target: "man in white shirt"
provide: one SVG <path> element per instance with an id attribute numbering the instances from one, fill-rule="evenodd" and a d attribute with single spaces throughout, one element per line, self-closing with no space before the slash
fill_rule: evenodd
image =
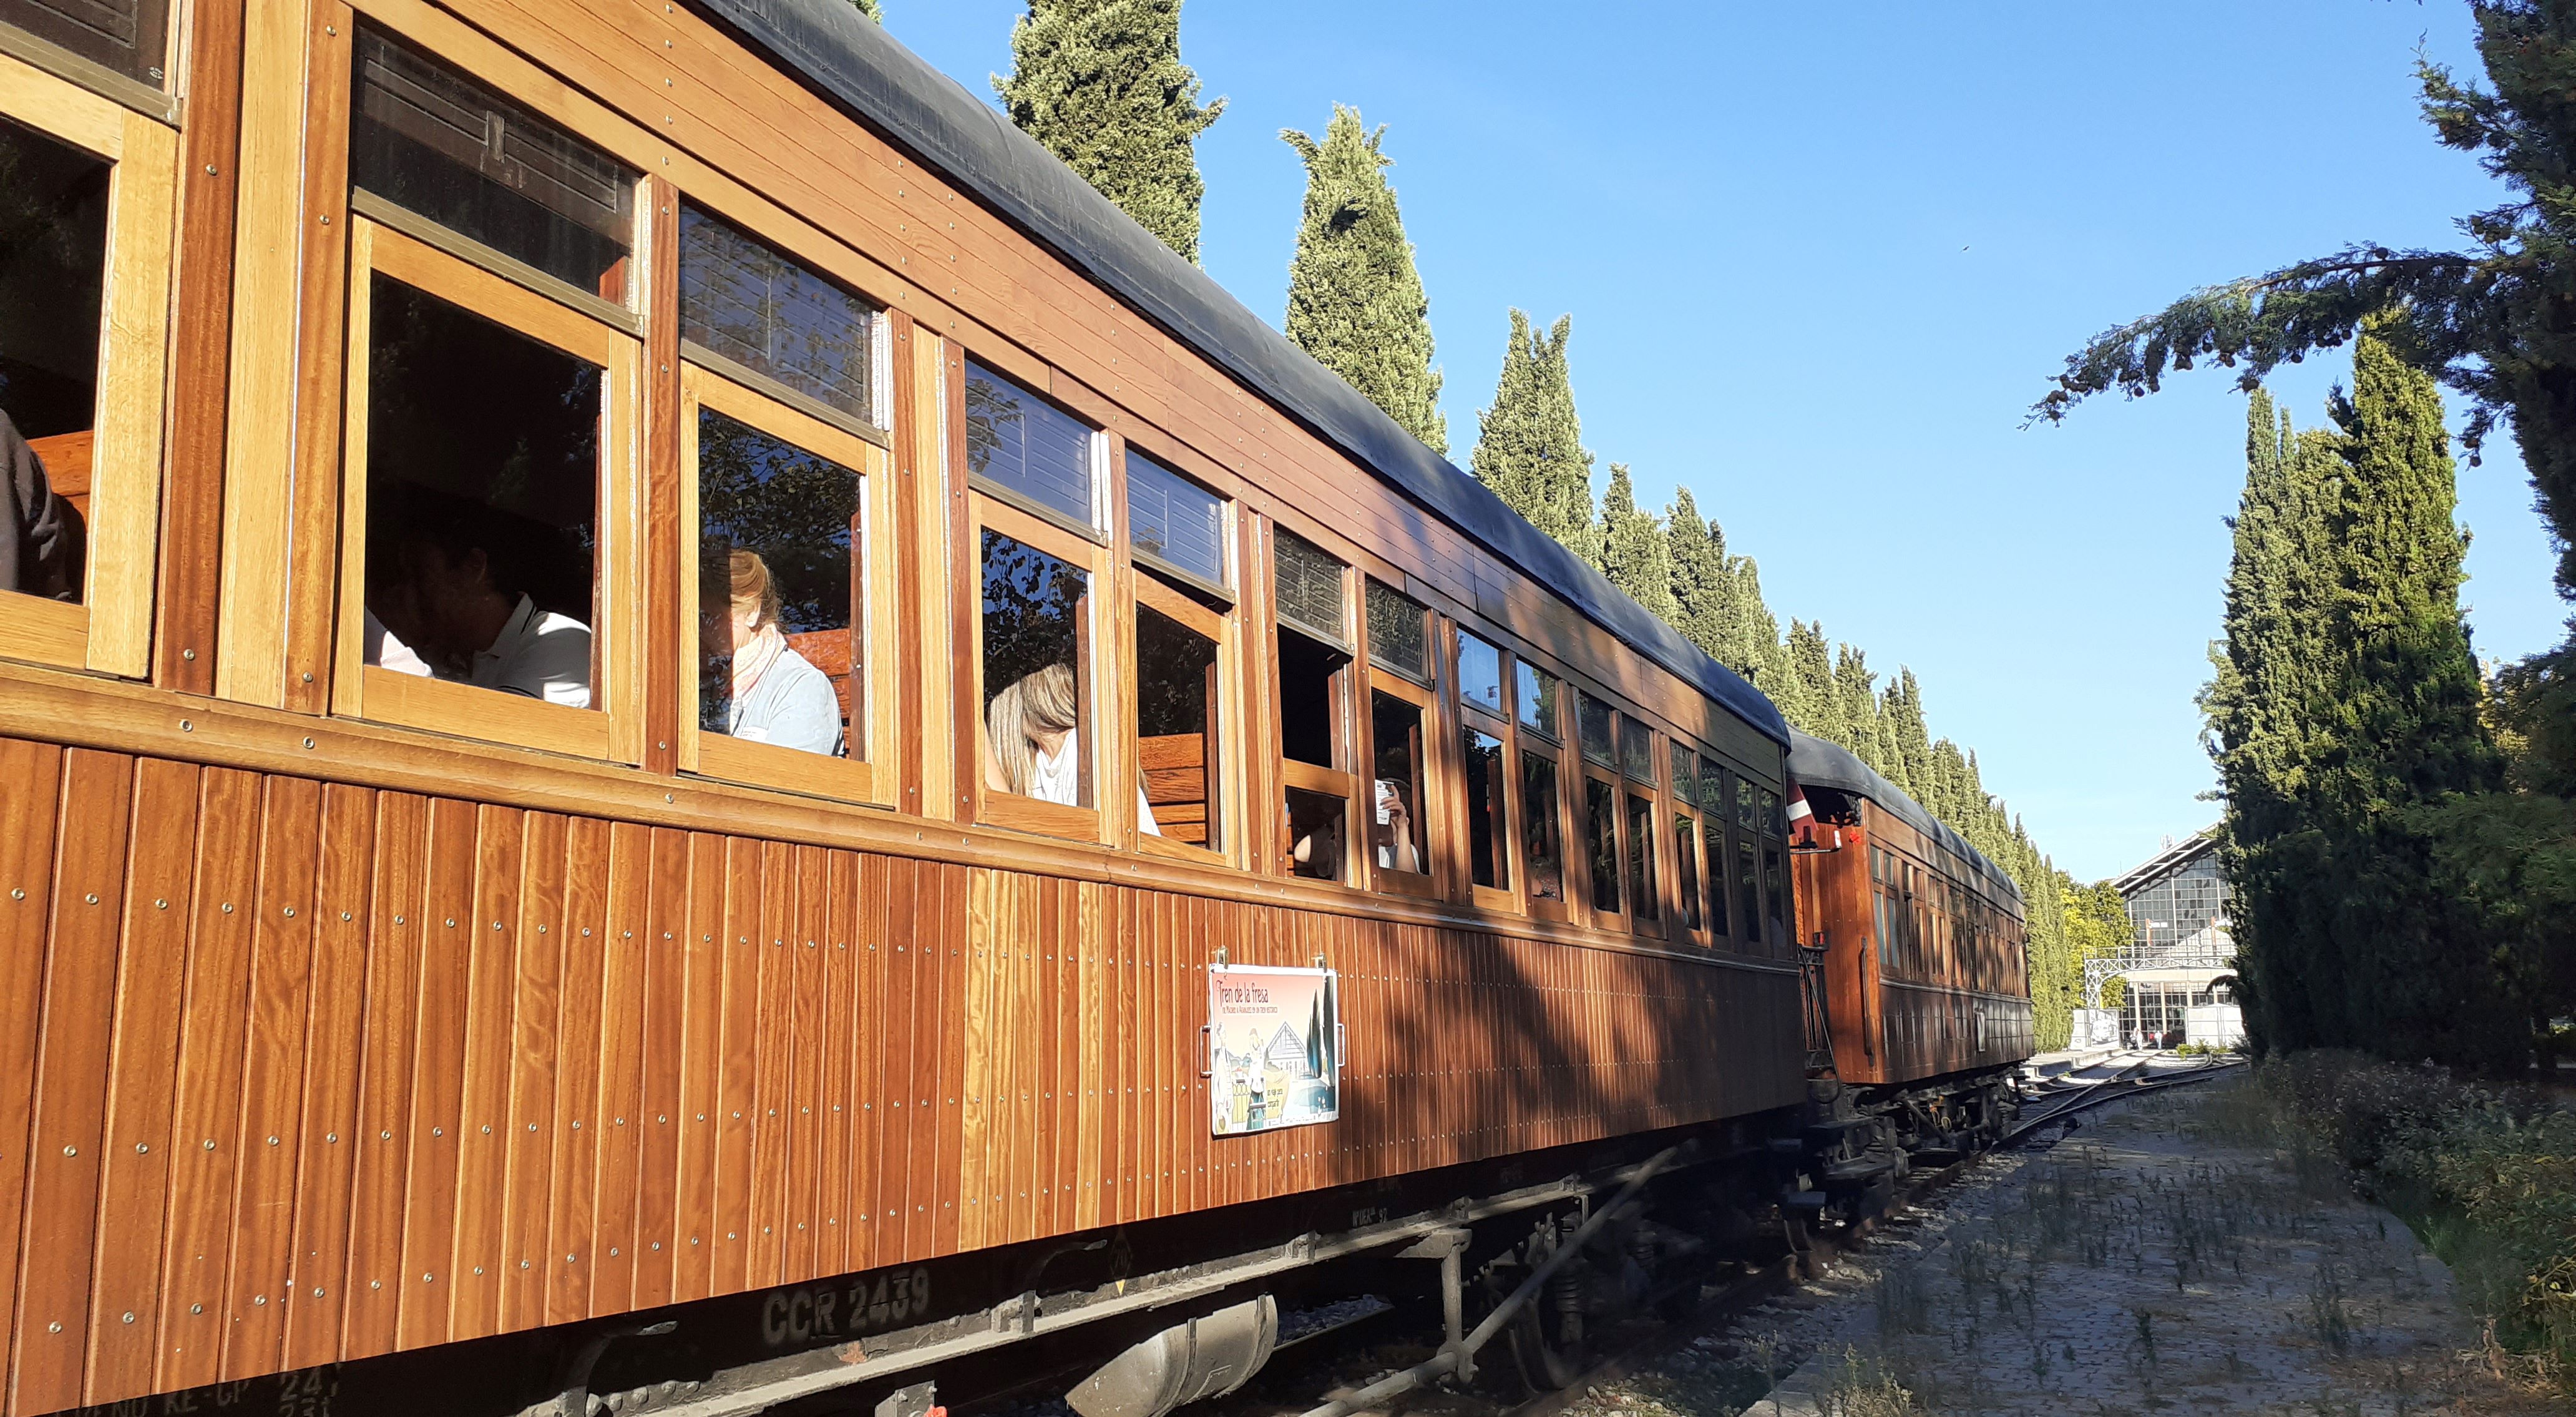
<path id="1" fill-rule="evenodd" d="M 498 574 L 493 555 L 468 531 L 431 525 L 406 536 L 393 553 L 400 561 L 374 610 L 394 639 L 418 652 L 439 677 L 579 708 L 591 707 L 592 631 L 577 619 L 544 610 Z"/>

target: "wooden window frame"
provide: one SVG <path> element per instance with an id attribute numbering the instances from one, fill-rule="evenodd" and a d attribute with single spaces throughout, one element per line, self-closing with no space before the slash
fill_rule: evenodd
<path id="1" fill-rule="evenodd" d="M 1567 783 L 1579 780 L 1582 770 L 1579 750 L 1565 741 L 1551 738 L 1519 719 L 1517 679 L 1512 679 L 1512 791 L 1515 828 L 1511 850 L 1521 908 L 1534 918 L 1570 924 L 1578 918 L 1577 868 L 1570 825 L 1576 819 Z M 1552 764 L 1556 771 L 1556 828 L 1560 876 L 1560 896 L 1552 900 L 1534 894 L 1522 829 L 1522 815 L 1526 810 L 1522 755 L 1534 755 Z M 1557 700 L 1557 720 L 1561 728 L 1567 721 L 1565 678 L 1533 662 L 1532 667 L 1550 675 Z M 1521 655 L 1506 651 L 1507 672 L 1516 676 Z"/>
<path id="2" fill-rule="evenodd" d="M 965 701 L 961 794 L 969 798 L 970 820 L 980 824 L 1074 841 L 1107 844 L 1102 782 L 1109 780 L 1105 750 L 1114 735 L 1103 735 L 1101 724 L 1120 709 L 1116 701 L 1103 702 L 1102 607 L 1116 586 L 1110 553 L 1102 541 L 1076 534 L 1053 519 L 1024 510 L 1018 499 L 994 495 L 982 479 L 975 479 L 965 493 L 966 536 L 955 559 L 958 590 L 970 629 L 966 649 L 969 691 Z M 986 738 L 981 536 L 989 529 L 1081 569 L 1090 577 L 1086 623 L 1077 627 L 1077 679 L 1088 702 L 1084 750 L 1094 806 L 1071 806 L 989 789 L 985 784 Z"/>
<path id="3" fill-rule="evenodd" d="M 898 785 L 893 750 L 901 730 L 896 645 L 900 644 L 900 611 L 891 536 L 896 523 L 893 457 L 877 443 L 684 357 L 679 376 L 680 536 L 678 611 L 682 662 L 670 667 L 679 677 L 678 767 L 685 773 L 777 790 L 892 807 Z M 699 643 L 699 410 L 710 409 L 791 445 L 850 468 L 862 477 L 861 528 L 853 538 L 853 574 L 864 590 L 865 622 L 852 628 L 862 636 L 862 692 L 867 755 L 836 758 L 707 732 L 700 726 L 699 677 L 692 668 Z"/>
<path id="4" fill-rule="evenodd" d="M 1518 757 L 1519 727 L 1514 709 L 1515 655 L 1493 636 L 1451 621 L 1437 651 L 1447 659 L 1449 693 L 1445 697 L 1455 705 L 1453 734 L 1459 755 L 1453 811 L 1461 865 L 1459 878 L 1468 903 L 1480 909 L 1504 913 L 1520 913 L 1526 876 L 1520 831 L 1522 810 Z M 1468 824 L 1472 812 L 1464 756 L 1464 734 L 1471 729 L 1498 740 L 1502 749 L 1495 768 L 1502 778 L 1503 813 L 1493 828 L 1500 836 L 1506 880 L 1502 887 L 1485 887 L 1474 882 L 1473 843 Z M 1503 707 L 1500 713 L 1466 699 L 1460 668 L 1464 638 L 1470 636 L 1495 649 Z"/>
<path id="5" fill-rule="evenodd" d="M 1213 610 L 1156 578 L 1164 573 L 1150 559 L 1128 574 L 1134 604 L 1160 613 L 1213 642 L 1217 648 L 1215 699 L 1210 706 L 1217 752 L 1204 768 L 1209 802 L 1216 808 L 1221 843 L 1214 850 L 1143 831 L 1141 822 L 1130 823 L 1139 853 L 1207 865 L 1236 866 L 1246 862 L 1249 833 L 1242 829 L 1236 766 L 1241 753 L 1236 725 L 1244 717 L 1234 687 L 1240 676 L 1240 641 L 1235 613 Z M 1141 789 L 1143 769 L 1138 705 L 1130 694 L 1123 717 L 1125 754 Z M 1132 675 L 1141 661 L 1134 640 L 1137 628 L 1132 614 L 1125 628 L 1122 661 Z M 1187 584 L 1198 585 L 1197 577 L 1185 577 Z"/>
<path id="6" fill-rule="evenodd" d="M 1708 880 L 1706 872 L 1706 814 L 1699 802 L 1698 765 L 1701 755 L 1691 741 L 1668 734 L 1659 767 L 1668 775 L 1666 820 L 1677 821 L 1686 817 L 1691 824 L 1690 856 L 1696 890 L 1695 912 L 1686 911 L 1681 877 L 1682 847 L 1678 826 L 1673 829 L 1669 854 L 1672 864 L 1673 937 L 1700 948 L 1713 947 L 1708 911 Z M 1672 756 L 1676 748 L 1689 755 L 1692 786 L 1688 798 L 1683 796 L 1679 765 Z M 1695 928 L 1689 924 L 1689 915 L 1696 912 L 1700 922 Z"/>
<path id="7" fill-rule="evenodd" d="M 1418 708 L 1423 718 L 1423 746 L 1414 770 L 1424 779 L 1416 784 L 1417 850 L 1427 869 L 1419 875 L 1377 865 L 1373 848 L 1365 846 L 1358 852 L 1369 874 L 1370 890 L 1443 901 L 1449 898 L 1450 853 L 1442 848 L 1447 836 L 1445 802 L 1456 788 L 1449 758 L 1440 745 L 1443 717 L 1437 692 L 1370 658 L 1358 692 L 1371 696 L 1380 692 Z M 1376 747 L 1373 702 L 1366 713 L 1354 713 L 1360 733 L 1359 760 L 1365 766 L 1356 779 L 1370 786 L 1363 792 L 1352 838 L 1373 826 Z"/>
<path id="8" fill-rule="evenodd" d="M 1355 768 L 1365 744 L 1361 710 L 1366 690 L 1367 663 L 1360 628 L 1366 616 L 1353 589 L 1355 566 L 1315 535 L 1266 517 L 1261 524 L 1262 559 L 1271 572 L 1265 649 L 1268 655 L 1258 692 L 1272 717 L 1266 750 L 1278 770 L 1275 799 L 1263 807 L 1263 819 L 1276 824 L 1282 847 L 1274 865 L 1278 875 L 1313 885 L 1363 890 L 1362 862 L 1374 860 L 1362 847 L 1363 801 L 1360 786 L 1370 775 Z M 1310 630 L 1277 614 L 1277 537 L 1285 532 L 1332 558 L 1342 569 L 1340 644 L 1320 643 L 1349 657 L 1335 677 L 1333 709 L 1342 731 L 1335 738 L 1343 762 L 1336 768 L 1327 768 L 1286 757 L 1282 737 L 1282 709 L 1276 698 L 1280 654 L 1278 635 L 1293 633 L 1313 640 Z M 1343 870 L 1332 880 L 1298 875 L 1288 853 L 1286 793 L 1290 788 L 1343 800 Z"/>
<path id="9" fill-rule="evenodd" d="M 359 215 L 349 220 L 339 608 L 332 709 L 337 715 L 629 765 L 643 762 L 645 551 L 642 434 L 644 419 L 643 343 L 636 335 L 464 259 Z M 473 686 L 403 674 L 363 663 L 370 345 L 373 275 L 379 273 L 603 370 L 598 559 L 594 568 L 594 707 L 581 709 Z"/>
<path id="10" fill-rule="evenodd" d="M 1636 837 L 1636 804 L 1644 803 L 1649 831 L 1662 819 L 1666 804 L 1658 791 L 1639 783 L 1623 773 L 1619 777 L 1623 868 L 1629 885 L 1637 884 L 1633 878 L 1641 871 L 1653 873 L 1642 891 L 1629 891 L 1630 932 L 1649 941 L 1669 940 L 1673 926 L 1669 897 L 1670 873 L 1663 866 L 1669 854 L 1662 839 L 1667 833 L 1653 832 L 1650 852 L 1641 854 Z M 1650 919 L 1636 905 L 1651 896 L 1656 913 Z"/>
<path id="11" fill-rule="evenodd" d="M 1633 915 L 1625 908 L 1626 876 L 1626 781 L 1614 767 L 1606 769 L 1583 755 L 1578 745 L 1574 755 L 1577 770 L 1571 779 L 1582 796 L 1568 807 L 1579 828 L 1578 839 L 1582 845 L 1582 867 L 1580 875 L 1584 909 L 1591 924 L 1598 929 L 1633 934 Z M 1613 878 L 1620 884 L 1621 908 L 1603 910 L 1594 888 L 1591 852 L 1589 794 L 1590 784 L 1597 781 L 1609 788 L 1612 799 Z"/>
<path id="12" fill-rule="evenodd" d="M 18 58 L 0 52 L 0 116 L 111 163 L 98 371 L 92 428 L 83 599 L 77 605 L 14 592 L 0 593 L 0 657 L 129 678 L 148 675 L 160 510 L 170 311 L 178 182 L 179 134 L 168 125 Z"/>

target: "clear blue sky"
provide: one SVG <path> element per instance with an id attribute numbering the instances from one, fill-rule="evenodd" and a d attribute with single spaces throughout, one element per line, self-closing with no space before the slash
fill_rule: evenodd
<path id="1" fill-rule="evenodd" d="M 2453 242 L 2452 217 L 2498 200 L 2498 188 L 2467 159 L 2437 147 L 2415 111 L 2414 50 L 2475 72 L 2464 5 L 2439 0 L 2170 0 L 2143 6 L 2045 4 L 1782 6 L 1606 0 L 1596 5 L 1471 0 L 1188 0 L 1183 54 L 1229 110 L 1201 140 L 1207 269 L 1258 313 L 1279 320 L 1304 181 L 1281 127 L 1320 132 L 1336 100 L 1381 124 L 1431 301 L 1455 460 L 1463 464 L 1501 361 L 1508 307 L 1574 316 L 1573 376 L 1598 481 L 1623 460 L 1655 506 L 1686 482 L 1738 551 L 1758 557 L 1770 606 L 1862 647 L 1882 672 L 1910 664 L 1924 683 L 1933 730 L 1978 751 L 1986 780 L 2079 879 L 2116 873 L 2217 816 L 2192 697 L 2205 678 L 2242 469 L 2243 402 L 2223 370 L 2183 375 L 2150 401 L 2090 403 L 2062 428 L 2019 426 L 2066 353 L 2092 334 L 2200 285 L 2366 239 L 2399 245 Z M 2564 611 L 2549 590 L 2550 545 L 2510 445 L 2461 474 L 2462 520 L 2475 532 L 2467 596 L 2481 654 L 2516 658 L 2554 642 Z M 1008 31 L 1022 0 L 884 0 L 891 33 L 982 95 L 1009 64 Z M 2290 372 L 2274 388 L 2308 425 L 2349 363 L 2338 354 Z"/>

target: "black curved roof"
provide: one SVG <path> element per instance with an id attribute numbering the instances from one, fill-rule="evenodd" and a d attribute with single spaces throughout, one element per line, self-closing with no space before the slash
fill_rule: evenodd
<path id="1" fill-rule="evenodd" d="M 1786 747 L 1786 723 L 1770 701 L 1509 508 L 1473 477 L 1434 453 L 1336 375 L 1293 345 L 1196 266 L 1178 256 L 988 104 L 905 48 L 844 0 L 691 0 L 805 82 L 1062 257 L 1091 279 L 1359 463 L 1570 603 L 1625 644 L 1674 673 Z"/>
<path id="2" fill-rule="evenodd" d="M 1970 863 L 2000 891 L 2018 904 L 2023 900 L 2015 881 L 1952 828 L 1938 820 L 1907 794 L 1844 747 L 1803 732 L 1792 729 L 1788 773 L 1800 785 L 1819 786 L 1868 799 Z"/>

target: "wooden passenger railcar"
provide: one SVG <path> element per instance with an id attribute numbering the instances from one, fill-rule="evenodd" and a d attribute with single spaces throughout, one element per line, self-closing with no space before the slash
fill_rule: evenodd
<path id="1" fill-rule="evenodd" d="M 1839 745 L 1794 730 L 1790 771 L 1813 815 L 1795 855 L 1798 922 L 1810 948 L 1822 950 L 1833 1076 L 1860 1091 L 1863 1110 L 1884 1107 L 1900 1118 L 1899 1141 L 1920 1145 L 1931 1134 L 1991 1125 L 2002 1071 L 2032 1055 L 2033 1037 L 2022 900 L 2010 877 L 1894 785 Z"/>
<path id="2" fill-rule="evenodd" d="M 345 1410 L 507 1411 L 587 1379 L 591 1340 L 671 1318 L 700 1377 L 743 1355 L 849 1369 L 859 1335 L 951 1319 L 991 1331 L 1066 1267 L 1106 1282 L 1217 1251 L 1334 1235 L 1390 1217 L 1547 1202 L 1530 1184 L 1688 1135 L 1751 1146 L 1803 1092 L 1777 712 L 1324 373 L 966 94 L 832 0 L 100 0 L 0 0 L 0 141 L 41 169 L 52 275 L 0 298 L 0 394 L 88 533 L 73 595 L 0 594 L 0 1405 L 24 1415 L 261 1378 L 289 1409 L 340 1384 Z M 1207 999 L 1216 962 L 1336 971 L 1338 1121 L 1213 1136 Z M 744 640 L 702 675 L 746 546 L 798 576 L 785 641 L 827 681 L 842 752 L 800 752 L 742 731 Z M 423 677 L 394 652 L 456 650 L 440 576 L 519 605 L 501 635 L 587 630 L 588 658 L 496 693 L 521 660 L 459 651 Z M 987 740 L 1003 671 L 1064 668 L 1079 726 L 1030 738 L 1069 801 L 1013 789 Z"/>

